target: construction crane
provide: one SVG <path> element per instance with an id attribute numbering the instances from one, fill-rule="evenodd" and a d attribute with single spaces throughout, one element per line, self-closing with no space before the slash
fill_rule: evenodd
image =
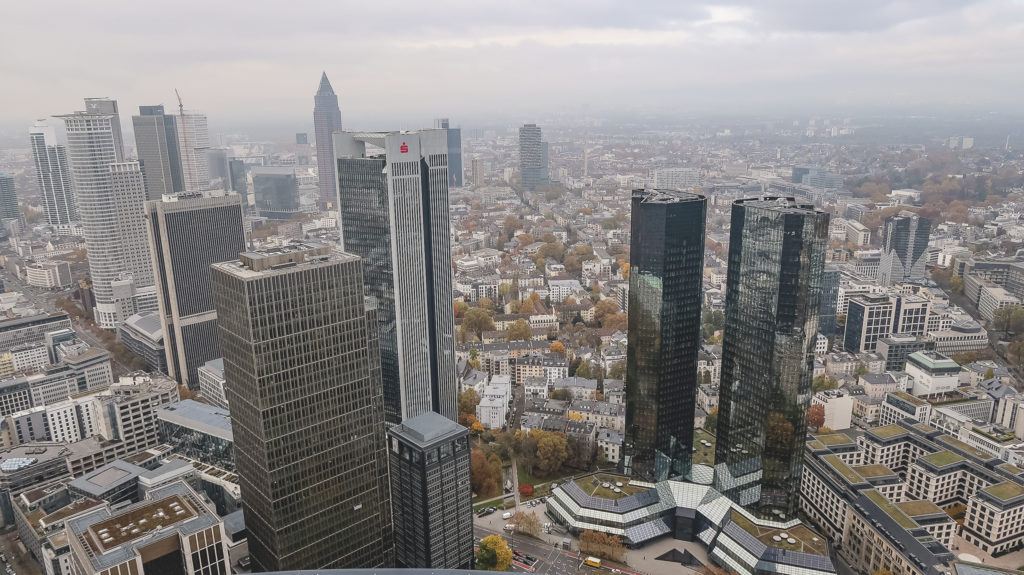
<path id="1" fill-rule="evenodd" d="M 188 145 L 188 139 L 187 130 L 185 122 L 185 113 L 182 99 L 178 90 L 174 89 L 179 105 L 179 114 L 181 126 L 181 131 L 183 156 L 182 161 L 188 172 L 185 176 L 186 180 L 183 184 L 186 189 L 180 191 L 186 191 L 192 183 L 192 165 L 194 162 L 194 157 L 195 151 L 190 149 Z"/>

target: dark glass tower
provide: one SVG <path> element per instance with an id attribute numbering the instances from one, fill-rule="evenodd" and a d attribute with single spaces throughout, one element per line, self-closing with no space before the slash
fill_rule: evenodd
<path id="1" fill-rule="evenodd" d="M 359 258 L 320 244 L 295 242 L 278 248 L 240 254 L 236 261 L 213 264 L 212 273 L 227 396 L 231 414 L 236 463 L 254 572 L 352 568 L 390 567 L 393 562 L 392 526 L 386 445 L 374 311 L 364 298 L 362 268 Z"/>
<path id="2" fill-rule="evenodd" d="M 389 429 L 389 452 L 392 502 L 394 525 L 396 566 L 400 568 L 471 569 L 474 557 L 472 495 L 470 480 L 470 454 L 468 429 L 434 412 L 425 412 Z"/>
<path id="3" fill-rule="evenodd" d="M 841 273 L 837 265 L 827 265 L 824 271 L 821 302 L 819 310 L 819 332 L 826 336 L 830 336 L 838 334 L 838 327 L 836 322 L 838 298 L 838 292 L 840 285 Z"/>
<path id="4" fill-rule="evenodd" d="M 732 210 L 727 281 L 726 305 L 715 463 L 715 488 L 755 513 L 779 519 L 794 519 L 798 505 L 802 460 L 813 379 L 814 355 L 828 235 L 828 214 L 815 210 L 813 206 L 798 204 L 793 198 L 766 198 L 735 201 Z"/>
<path id="5" fill-rule="evenodd" d="M 691 477 L 691 452 L 693 440 L 698 354 L 701 342 L 702 276 L 705 239 L 706 198 L 691 193 L 669 190 L 642 189 L 632 191 L 631 255 L 626 387 L 626 426 L 624 472 L 638 479 L 653 481 Z"/>
<path id="6" fill-rule="evenodd" d="M 884 286 L 901 283 L 908 280 L 924 278 L 926 267 L 925 251 L 928 246 L 931 221 L 908 211 L 903 211 L 886 219 L 883 226 L 881 240 L 882 254 L 879 266 L 879 283 Z"/>
<path id="7" fill-rule="evenodd" d="M 198 369 L 207 362 L 221 357 L 217 339 L 217 317 L 214 304 L 210 272 L 211 264 L 235 259 L 245 248 L 242 208 L 239 195 L 213 195 L 197 191 L 165 196 L 164 200 L 146 202 L 150 246 L 156 274 L 157 297 L 165 339 L 168 374 L 192 389 L 198 389 Z"/>
<path id="8" fill-rule="evenodd" d="M 0 173 L 0 220 L 12 219 L 20 221 L 21 217 L 13 176 L 6 174 Z"/>
<path id="9" fill-rule="evenodd" d="M 324 71 L 318 90 L 314 98 L 314 119 L 315 139 L 320 197 L 320 202 L 325 205 L 329 202 L 336 204 L 336 171 L 335 160 L 332 142 L 332 133 L 342 130 L 342 118 L 338 99 Z"/>

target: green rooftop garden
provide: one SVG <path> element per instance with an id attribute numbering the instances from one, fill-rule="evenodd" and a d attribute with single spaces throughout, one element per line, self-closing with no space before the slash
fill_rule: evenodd
<path id="1" fill-rule="evenodd" d="M 1024 495 L 1024 487 L 1014 482 L 1008 481 L 987 487 L 982 490 L 1002 501 L 1006 501 L 1022 495 Z"/>
<path id="2" fill-rule="evenodd" d="M 835 471 L 841 475 L 848 481 L 852 483 L 858 483 L 863 481 L 863 477 L 852 469 L 852 468 L 840 460 L 838 456 L 834 455 L 828 455 L 822 458 L 822 460 L 829 464 Z"/>
<path id="3" fill-rule="evenodd" d="M 876 464 L 868 465 L 852 467 L 853 470 L 861 476 L 867 479 L 878 477 L 885 477 L 894 475 L 894 472 L 884 465 Z"/>
<path id="4" fill-rule="evenodd" d="M 867 432 L 882 439 L 887 439 L 898 436 L 902 434 L 908 433 L 906 429 L 895 424 L 874 428 Z"/>
<path id="5" fill-rule="evenodd" d="M 841 433 L 834 433 L 836 434 L 820 435 L 814 437 L 826 446 L 830 447 L 840 445 L 851 444 L 855 442 L 852 439 L 846 435 Z"/>
<path id="6" fill-rule="evenodd" d="M 803 525 L 798 525 L 792 528 L 780 529 L 758 526 L 739 512 L 733 511 L 731 517 L 732 521 L 766 545 L 772 547 L 818 555 L 827 555 L 827 548 L 824 537 L 818 535 Z M 779 537 L 781 541 L 774 541 L 775 536 Z M 794 539 L 794 543 L 787 542 L 790 538 Z M 785 534 L 785 539 L 781 536 Z"/>
<path id="7" fill-rule="evenodd" d="M 648 490 L 648 488 L 635 486 L 630 485 L 627 477 L 604 474 L 594 474 L 575 479 L 576 484 L 588 494 L 596 497 L 615 500 Z M 615 492 L 616 482 L 623 484 L 618 493 Z M 610 487 L 603 487 L 606 483 Z"/>
<path id="8" fill-rule="evenodd" d="M 963 457 L 955 453 L 948 451 L 941 451 L 921 457 L 921 459 L 930 463 L 938 467 L 942 467 L 956 463 L 964 460 Z"/>
<path id="9" fill-rule="evenodd" d="M 870 499 L 901 526 L 906 529 L 913 529 L 918 525 L 898 507 L 887 499 L 880 493 L 874 490 L 865 491 L 865 495 Z"/>
<path id="10" fill-rule="evenodd" d="M 715 447 L 715 436 L 702 429 L 695 429 L 693 443 L 693 447 L 696 451 L 692 452 L 692 463 L 706 465 L 710 467 L 714 467 Z M 706 447 L 701 443 L 701 439 L 711 443 L 710 447 Z"/>
<path id="11" fill-rule="evenodd" d="M 980 449 L 976 448 L 951 436 L 944 435 L 937 438 L 937 440 L 969 454 L 984 460 L 991 459 L 992 455 Z"/>
<path id="12" fill-rule="evenodd" d="M 927 515 L 945 513 L 942 509 L 930 501 L 924 500 L 917 500 L 898 503 L 895 505 L 909 517 L 917 517 Z"/>

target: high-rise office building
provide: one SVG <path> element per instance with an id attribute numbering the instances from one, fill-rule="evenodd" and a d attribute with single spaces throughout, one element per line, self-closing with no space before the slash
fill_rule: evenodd
<path id="1" fill-rule="evenodd" d="M 359 258 L 320 244 L 294 243 L 277 248 L 239 254 L 239 260 L 212 265 L 212 275 L 237 469 L 254 572 L 304 569 L 389 567 L 394 562 L 386 445 L 374 311 L 369 297 L 364 299 L 362 270 Z"/>
<path id="2" fill-rule="evenodd" d="M 838 266 L 829 264 L 824 269 L 822 294 L 819 312 L 819 332 L 827 336 L 837 335 L 839 331 L 836 321 L 841 273 Z"/>
<path id="3" fill-rule="evenodd" d="M 344 249 L 363 258 L 367 294 L 378 300 L 386 420 L 391 424 L 433 410 L 453 420 L 457 418 L 457 382 L 455 365 L 451 251 L 450 247 L 447 156 L 447 138 L 444 130 L 426 130 L 418 132 L 356 133 L 340 132 L 334 135 L 340 195 L 339 207 L 341 232 Z M 380 151 L 368 153 L 367 143 L 379 147 Z"/>
<path id="4" fill-rule="evenodd" d="M 548 143 L 542 140 L 542 129 L 535 124 L 524 124 L 519 130 L 520 170 L 522 189 L 530 191 L 535 191 L 540 187 L 547 184 L 549 180 L 548 163 Z"/>
<path id="5" fill-rule="evenodd" d="M 79 220 L 78 209 L 73 188 L 66 147 L 58 142 L 54 128 L 45 120 L 38 120 L 29 131 L 30 142 L 46 223 L 52 226 L 66 226 Z"/>
<path id="6" fill-rule="evenodd" d="M 483 186 L 485 179 L 485 173 L 484 160 L 480 158 L 473 158 L 471 164 L 473 183 L 476 186 Z"/>
<path id="7" fill-rule="evenodd" d="M 633 191 L 631 218 L 631 253 L 626 388 L 626 422 L 624 472 L 644 481 L 660 481 L 668 479 L 691 479 L 691 453 L 693 441 L 698 354 L 701 344 L 702 285 L 706 211 L 706 198 L 692 193 L 669 190 L 644 189 Z"/>
<path id="8" fill-rule="evenodd" d="M 144 177 L 138 162 L 126 161 L 109 165 L 111 188 L 113 192 L 116 215 L 116 222 L 122 254 L 123 271 L 131 276 L 137 288 L 154 285 L 152 261 L 150 255 L 144 208 L 146 197 Z"/>
<path id="9" fill-rule="evenodd" d="M 174 191 L 199 191 L 208 189 L 210 182 L 208 156 L 208 152 L 210 148 L 206 114 L 193 111 L 185 111 L 184 113 L 173 116 L 175 123 L 176 132 L 182 169 L 183 189 Z"/>
<path id="10" fill-rule="evenodd" d="M 157 294 L 169 375 L 195 390 L 199 386 L 197 370 L 209 361 L 220 357 L 217 338 L 217 317 L 213 299 L 210 269 L 211 264 L 235 259 L 245 248 L 242 208 L 239 195 L 213 195 L 209 193 L 188 192 L 180 194 L 167 195 L 160 201 L 146 202 L 149 244 L 156 274 Z"/>
<path id="11" fill-rule="evenodd" d="M 461 132 L 461 128 L 452 128 L 448 118 L 435 119 L 434 129 L 444 129 L 448 131 L 447 137 L 448 141 L 448 153 L 449 183 L 450 187 L 462 187 L 464 183 Z"/>
<path id="12" fill-rule="evenodd" d="M 230 159 L 228 162 L 228 167 L 230 182 L 230 190 L 241 196 L 243 207 L 248 206 L 249 191 L 245 164 L 243 160 L 239 159 Z"/>
<path id="13" fill-rule="evenodd" d="M 103 328 L 112 329 L 136 312 L 132 289 L 123 289 L 133 282 L 139 287 L 152 286 L 152 269 L 149 258 L 144 219 L 145 186 L 137 162 L 124 162 L 119 118 L 116 101 L 101 99 L 86 99 L 86 111 L 61 116 L 67 128 L 69 162 L 80 216 L 89 256 L 88 260 L 95 302 L 94 310 L 97 322 Z"/>
<path id="14" fill-rule="evenodd" d="M 908 211 L 901 211 L 900 213 L 886 218 L 882 230 L 881 244 L 882 249 L 878 278 L 880 285 L 887 286 L 914 279 L 925 278 L 927 258 L 925 252 L 928 246 L 931 221 Z"/>
<path id="15" fill-rule="evenodd" d="M 735 201 L 732 207 L 715 465 L 715 488 L 754 513 L 788 520 L 796 516 L 814 368 L 814 355 L 827 242 L 829 215 L 789 198 L 766 198 Z"/>
<path id="16" fill-rule="evenodd" d="M 138 158 L 144 174 L 148 200 L 158 200 L 165 194 L 170 194 L 184 190 L 180 152 L 175 120 L 174 116 L 165 115 L 163 105 L 140 106 L 138 115 L 132 117 Z"/>
<path id="17" fill-rule="evenodd" d="M 401 568 L 472 569 L 474 556 L 473 537 L 472 488 L 470 482 L 470 455 L 468 429 L 436 413 L 425 412 L 389 429 L 389 452 L 396 566 Z"/>
<path id="18" fill-rule="evenodd" d="M 329 203 L 336 204 L 337 200 L 337 184 L 335 158 L 333 147 L 333 133 L 342 130 L 342 117 L 337 97 L 324 71 L 318 90 L 314 98 L 314 130 L 321 205 Z"/>
<path id="19" fill-rule="evenodd" d="M 255 207 L 260 216 L 273 220 L 288 220 L 301 211 L 300 204 L 298 181 L 293 167 L 264 166 L 253 167 L 253 184 Z"/>
<path id="20" fill-rule="evenodd" d="M 20 221 L 21 215 L 13 176 L 8 174 L 0 173 L 0 221 L 12 219 Z"/>

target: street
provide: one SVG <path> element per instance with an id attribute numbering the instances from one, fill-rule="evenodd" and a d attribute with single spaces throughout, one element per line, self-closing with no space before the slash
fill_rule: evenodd
<path id="1" fill-rule="evenodd" d="M 11 565 L 16 575 L 41 575 L 43 572 L 40 566 L 28 553 L 20 542 L 12 539 L 18 535 L 12 524 L 2 529 L 0 537 L 0 550 L 6 560 L 5 565 Z"/>

